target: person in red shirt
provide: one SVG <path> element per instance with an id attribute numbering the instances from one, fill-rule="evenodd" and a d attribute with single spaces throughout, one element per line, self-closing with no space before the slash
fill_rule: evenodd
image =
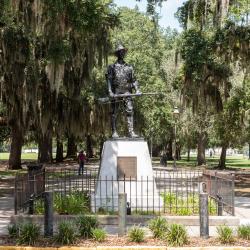
<path id="1" fill-rule="evenodd" d="M 80 151 L 78 155 L 78 160 L 79 166 L 78 173 L 79 175 L 83 174 L 84 167 L 85 161 L 86 163 L 87 158 L 83 151 Z"/>

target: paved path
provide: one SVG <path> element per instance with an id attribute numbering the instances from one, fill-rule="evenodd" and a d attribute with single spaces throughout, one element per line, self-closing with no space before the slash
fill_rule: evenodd
<path id="1" fill-rule="evenodd" d="M 235 216 L 236 216 L 240 218 L 240 224 L 250 224 L 250 198 L 248 197 L 237 197 L 236 195 L 235 200 Z"/>
<path id="2" fill-rule="evenodd" d="M 14 213 L 14 209 L 13 188 L 12 181 L 10 180 L 4 180 L 0 179 L 0 235 L 4 235 L 7 234 L 7 230 L 11 215 L 15 214 Z"/>

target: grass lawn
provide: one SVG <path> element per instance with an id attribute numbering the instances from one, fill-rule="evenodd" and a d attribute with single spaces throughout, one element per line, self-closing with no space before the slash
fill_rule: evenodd
<path id="1" fill-rule="evenodd" d="M 250 166 L 250 160 L 241 156 L 227 156 L 226 161 L 226 165 L 227 167 L 240 168 L 249 168 Z M 190 166 L 196 166 L 197 162 L 196 157 L 190 157 L 190 161 L 188 162 L 186 156 L 182 156 L 182 159 L 178 161 L 177 160 L 177 165 Z M 219 156 L 214 156 L 216 157 L 206 157 L 207 165 L 210 166 L 214 167 L 218 165 L 219 161 Z M 168 163 L 173 164 L 172 160 Z"/>
<path id="2" fill-rule="evenodd" d="M 38 154 L 36 153 L 23 153 L 21 157 L 22 160 L 37 160 L 38 156 Z M 0 160 L 8 160 L 9 158 L 9 153 L 0 153 Z"/>
<path id="3" fill-rule="evenodd" d="M 241 156 L 227 156 L 226 165 L 227 167 L 242 168 L 250 168 L 250 160 Z M 186 166 L 195 167 L 197 163 L 196 162 L 196 157 L 191 155 L 189 163 L 186 156 L 183 156 L 181 157 L 183 158 L 175 163 L 179 166 Z M 29 160 L 27 161 L 36 161 L 38 157 L 38 153 L 23 153 L 21 157 L 23 161 Z M 219 156 L 214 156 L 212 157 L 208 157 L 206 158 L 208 167 L 209 166 L 217 166 L 219 161 Z M 0 153 L 0 161 L 2 160 L 6 161 L 9 157 L 9 153 Z M 154 163 L 159 163 L 159 157 L 152 158 Z M 167 161 L 168 165 L 173 165 L 173 161 Z"/>

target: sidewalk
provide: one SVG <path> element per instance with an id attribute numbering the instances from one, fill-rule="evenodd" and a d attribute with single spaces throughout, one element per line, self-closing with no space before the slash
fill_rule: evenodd
<path id="1" fill-rule="evenodd" d="M 6 235 L 8 231 L 7 229 L 10 221 L 10 218 L 13 214 L 14 216 L 14 205 L 13 190 L 13 186 L 10 179 L 10 182 L 7 182 L 3 180 L 0 180 L 0 235 Z"/>
<path id="2" fill-rule="evenodd" d="M 239 219 L 240 217 L 240 224 L 250 224 L 250 198 L 248 197 L 237 197 L 236 195 L 235 200 L 235 217 L 236 215 Z"/>

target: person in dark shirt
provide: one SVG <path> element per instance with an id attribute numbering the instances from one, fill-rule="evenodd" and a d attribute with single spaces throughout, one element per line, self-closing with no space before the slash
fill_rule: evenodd
<path id="1" fill-rule="evenodd" d="M 78 173 L 79 175 L 83 174 L 84 167 L 85 161 L 86 163 L 87 158 L 83 151 L 80 151 L 78 155 L 78 160 L 79 166 Z"/>

